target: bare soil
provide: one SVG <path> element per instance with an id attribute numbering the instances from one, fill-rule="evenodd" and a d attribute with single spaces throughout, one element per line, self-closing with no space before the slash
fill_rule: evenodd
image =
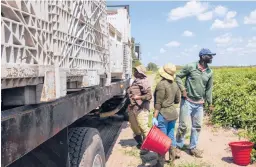
<path id="1" fill-rule="evenodd" d="M 200 135 L 199 144 L 198 148 L 204 150 L 203 158 L 196 158 L 189 155 L 186 151 L 182 151 L 180 159 L 175 160 L 174 165 L 180 167 L 184 166 L 191 167 L 238 167 L 238 165 L 234 164 L 232 160 L 232 154 L 230 149 L 228 143 L 232 141 L 240 141 L 239 137 L 231 130 L 226 130 L 222 128 L 211 126 L 213 125 L 207 125 L 205 124 Z M 109 157 L 107 163 L 107 167 L 142 167 L 138 149 L 135 147 L 137 143 L 133 139 L 133 133 L 129 126 L 129 123 L 125 122 L 121 128 L 120 134 L 113 146 L 112 150 L 109 153 Z M 189 144 L 189 136 L 188 134 L 186 141 L 187 144 Z M 252 165 L 248 165 L 248 167 L 255 167 L 256 164 Z M 166 166 L 172 166 L 167 164 L 166 164 Z"/>

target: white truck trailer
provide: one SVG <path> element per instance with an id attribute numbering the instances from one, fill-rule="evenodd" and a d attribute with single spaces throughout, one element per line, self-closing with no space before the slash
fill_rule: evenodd
<path id="1" fill-rule="evenodd" d="M 2 113 L 1 120 L 2 146 L 1 150 L 2 158 L 1 166 L 21 167 L 40 166 L 75 166 L 84 167 L 105 166 L 105 155 L 113 138 L 117 133 L 121 123 L 108 122 L 106 116 L 117 114 L 121 116 L 126 116 L 125 110 L 127 103 L 125 92 L 131 77 L 131 67 L 130 24 L 126 24 L 130 21 L 128 8 L 117 9 L 122 12 L 117 12 L 123 22 L 113 24 L 109 20 L 105 0 L 71 0 L 67 1 L 47 0 L 33 0 L 29 1 L 15 0 L 1 0 L 1 73 Z"/>
<path id="2" fill-rule="evenodd" d="M 116 28 L 117 33 L 117 35 L 119 31 L 122 36 L 121 40 L 122 44 L 123 59 L 123 63 L 121 66 L 117 61 L 121 60 L 120 59 L 118 55 L 120 54 L 118 53 L 112 53 L 111 56 L 111 71 L 114 77 L 118 78 L 118 73 L 119 75 L 119 79 L 121 75 L 124 78 L 130 78 L 131 76 L 132 70 L 132 66 L 131 45 L 131 23 L 129 15 L 129 6 L 125 5 L 121 5 L 119 6 L 109 6 L 113 8 L 111 8 L 107 11 L 108 15 L 108 22 Z M 115 45 L 116 44 L 112 41 L 111 46 Z M 123 8 L 118 8 L 121 7 Z"/>

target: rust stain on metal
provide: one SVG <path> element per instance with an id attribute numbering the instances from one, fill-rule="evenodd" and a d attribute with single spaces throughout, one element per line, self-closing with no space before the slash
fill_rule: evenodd
<path id="1" fill-rule="evenodd" d="M 87 87 L 89 85 L 88 82 L 82 82 L 81 88 L 82 87 Z"/>
<path id="2" fill-rule="evenodd" d="M 14 67 L 10 68 L 6 68 L 6 78 L 16 78 L 31 77 L 37 77 L 38 71 L 38 70 L 30 68 L 18 67 Z"/>
<path id="3" fill-rule="evenodd" d="M 83 69 L 69 69 L 71 70 L 67 72 L 67 76 L 82 76 L 86 75 L 87 71 Z"/>
<path id="4" fill-rule="evenodd" d="M 56 99 L 56 90 L 55 75 L 54 71 L 47 71 L 45 75 L 45 79 L 42 93 L 41 97 L 41 101 L 44 102 L 50 101 Z"/>

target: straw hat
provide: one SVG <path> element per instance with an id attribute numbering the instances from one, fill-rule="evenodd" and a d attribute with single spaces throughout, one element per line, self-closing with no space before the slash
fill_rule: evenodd
<path id="1" fill-rule="evenodd" d="M 141 74 L 145 76 L 146 76 L 145 72 L 146 74 L 146 68 L 142 65 L 140 65 L 134 68 Z"/>
<path id="2" fill-rule="evenodd" d="M 169 63 L 165 65 L 159 69 L 159 73 L 161 76 L 162 77 L 168 80 L 169 80 L 173 81 L 175 78 L 176 76 L 175 72 L 176 74 L 176 66 L 174 65 L 175 64 Z"/>

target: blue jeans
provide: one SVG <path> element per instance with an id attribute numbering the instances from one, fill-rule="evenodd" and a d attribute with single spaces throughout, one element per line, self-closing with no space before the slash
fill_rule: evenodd
<path id="1" fill-rule="evenodd" d="M 179 120 L 179 124 L 178 131 L 176 137 L 177 147 L 182 148 L 184 145 L 185 135 L 187 131 L 187 125 L 189 116 L 190 116 L 192 125 L 190 138 L 190 142 L 189 149 L 192 149 L 197 147 L 199 134 L 201 130 L 201 125 L 202 127 L 204 113 L 203 112 L 203 104 L 195 104 L 183 99 L 182 98 L 181 102 Z"/>
<path id="2" fill-rule="evenodd" d="M 158 122 L 158 128 L 172 140 L 172 147 L 176 147 L 176 142 L 175 135 L 174 131 L 175 133 L 175 126 L 176 120 L 168 121 L 159 113 L 157 118 Z"/>

